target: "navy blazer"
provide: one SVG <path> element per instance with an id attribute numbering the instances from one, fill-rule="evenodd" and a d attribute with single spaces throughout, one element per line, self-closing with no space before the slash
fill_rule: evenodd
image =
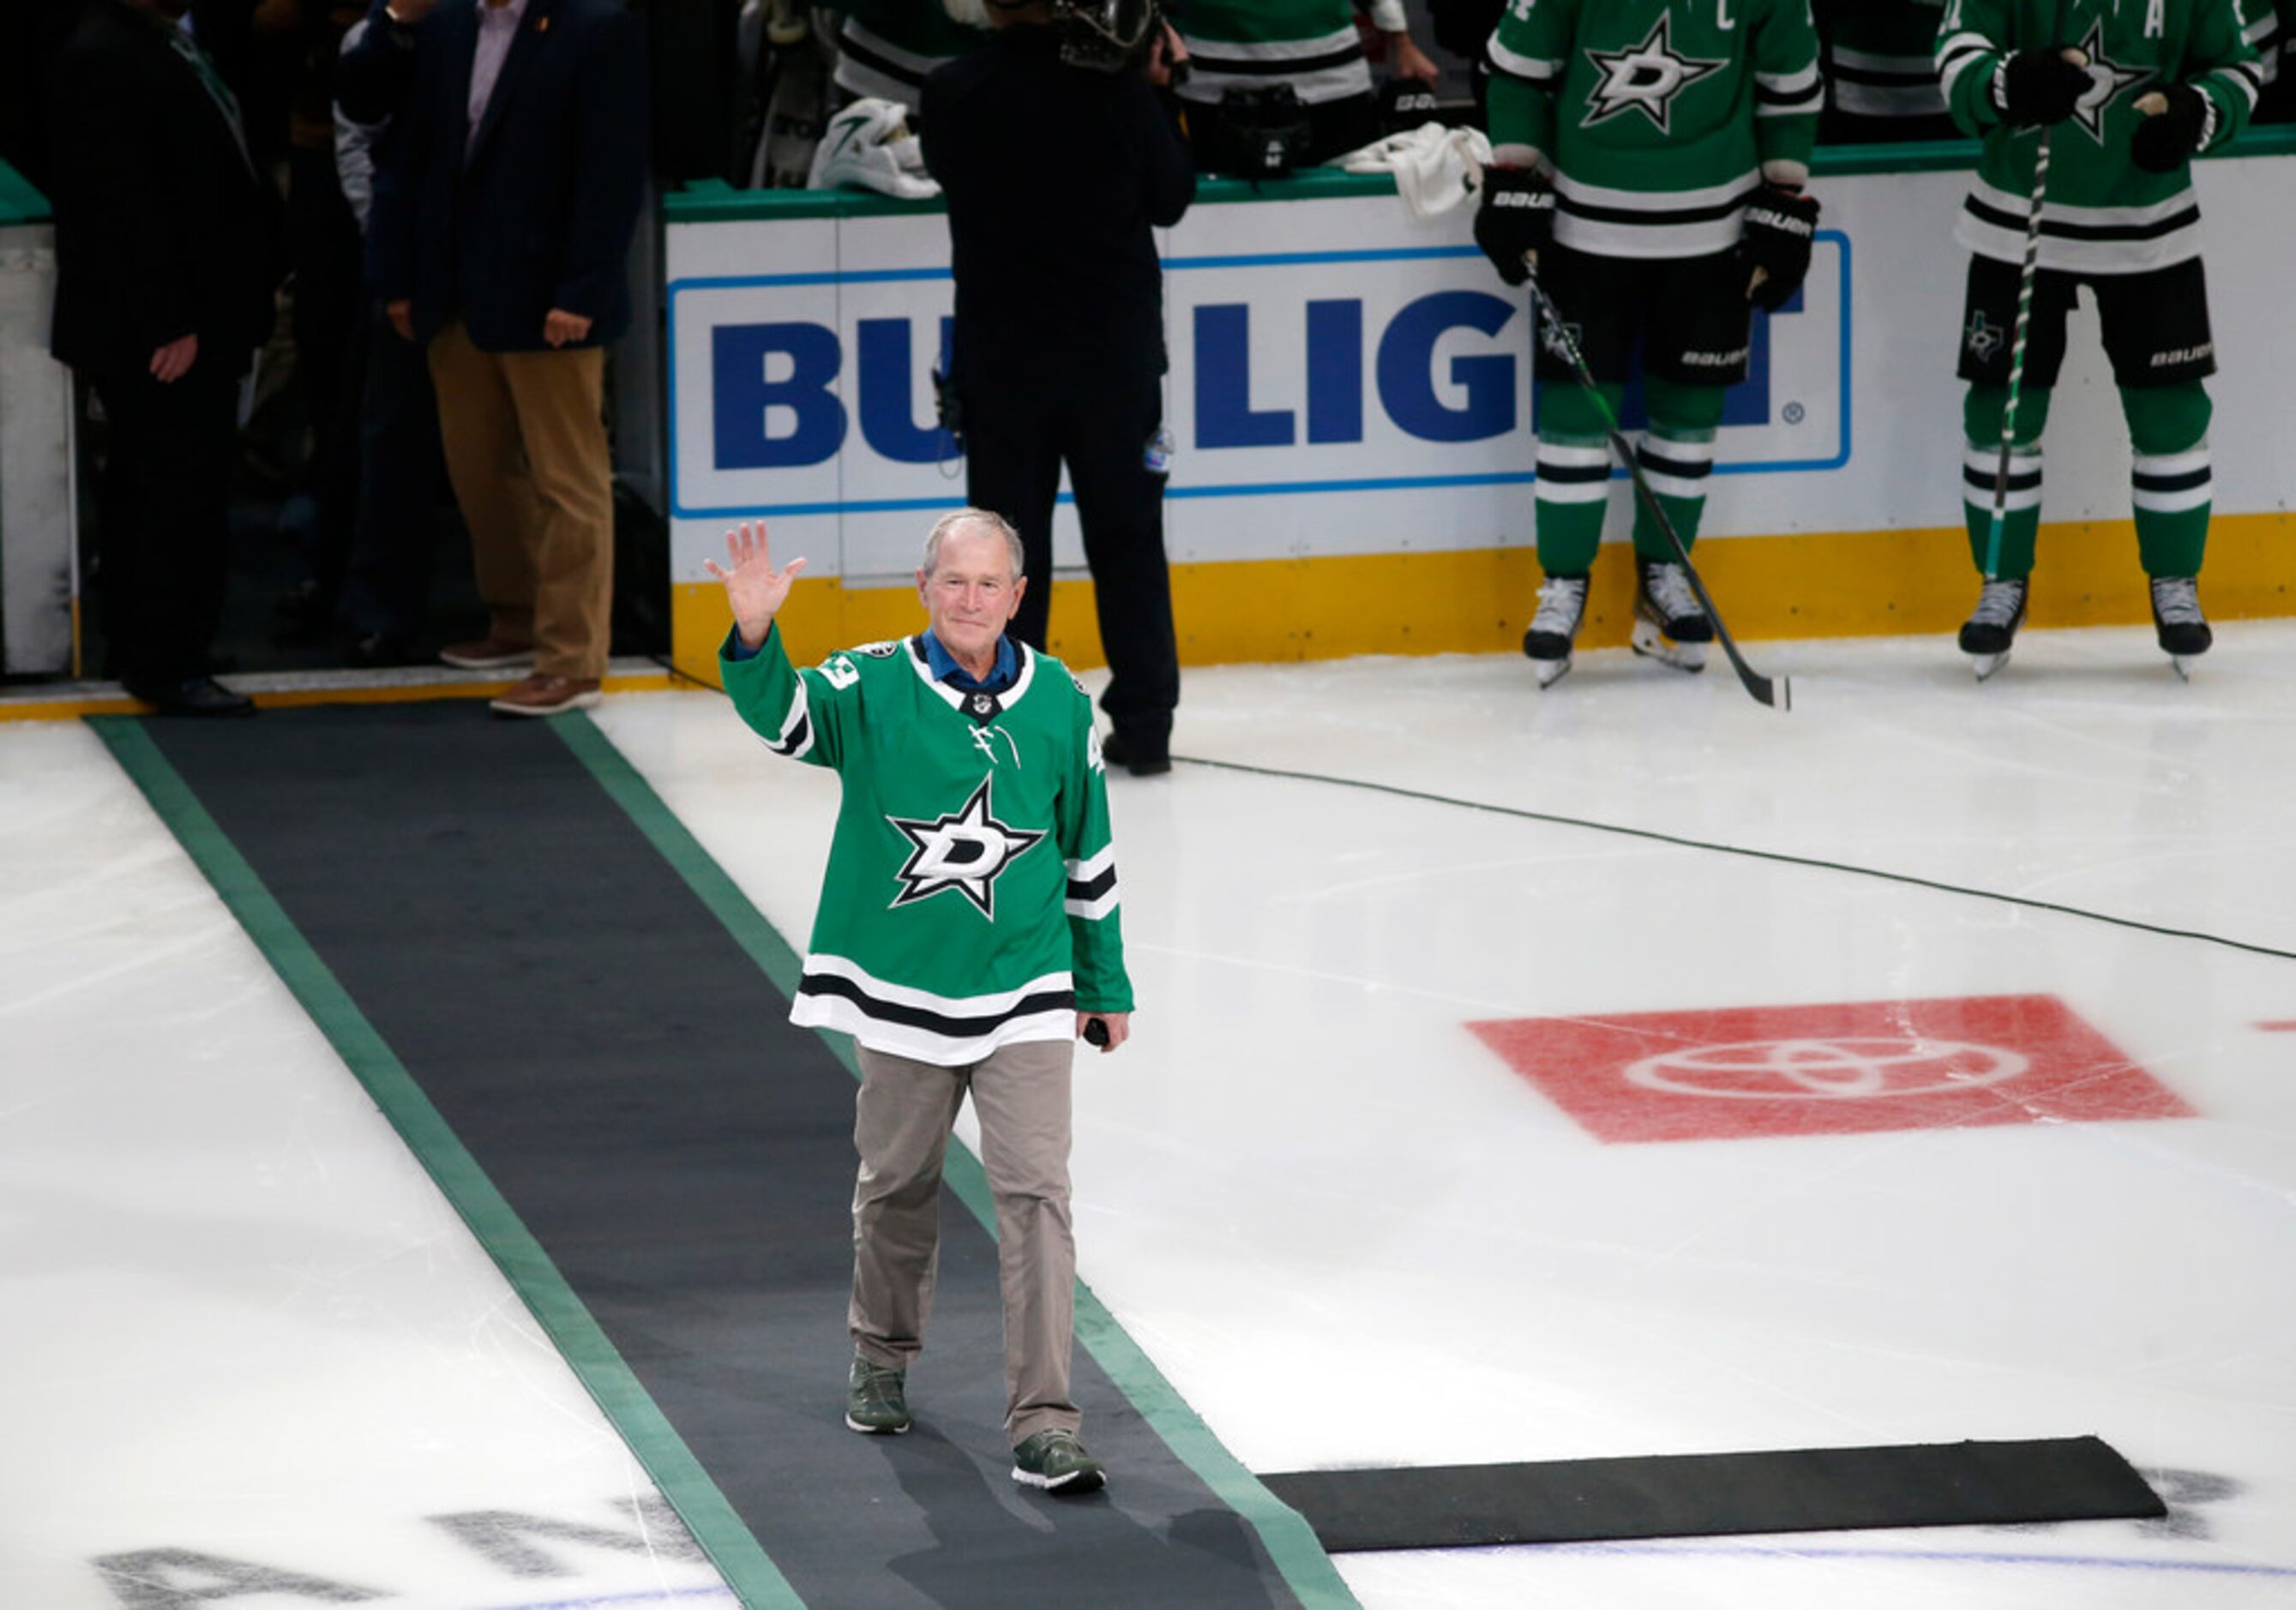
<path id="1" fill-rule="evenodd" d="M 473 141 L 466 111 L 479 29 L 477 0 L 447 0 L 412 29 L 390 21 L 377 0 L 365 37 L 343 58 L 337 89 L 346 112 L 367 121 L 390 116 L 391 134 L 380 148 L 368 263 L 374 290 L 384 300 L 410 300 L 417 340 L 428 341 L 452 317 L 462 318 L 476 347 L 488 351 L 545 350 L 545 316 L 554 308 L 591 318 L 587 347 L 611 343 L 627 330 L 632 315 L 625 263 L 642 200 L 651 137 L 643 23 L 616 0 L 530 0 Z"/>
<path id="2" fill-rule="evenodd" d="M 48 69 L 58 278 L 50 345 L 60 362 L 95 373 L 144 371 L 157 348 L 189 334 L 201 339 L 200 362 L 237 372 L 266 340 L 275 321 L 274 296 L 285 267 L 280 197 L 250 164 L 226 117 L 192 66 L 169 45 L 170 25 L 119 0 L 89 0 Z"/>

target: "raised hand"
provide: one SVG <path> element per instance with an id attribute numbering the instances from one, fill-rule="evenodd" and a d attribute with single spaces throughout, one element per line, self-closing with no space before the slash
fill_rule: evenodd
<path id="1" fill-rule="evenodd" d="M 802 557 L 791 560 L 784 569 L 773 568 L 766 525 L 762 521 L 744 522 L 726 534 L 730 569 L 719 567 L 714 561 L 704 560 L 704 570 L 725 585 L 741 640 L 747 648 L 754 650 L 763 644 L 797 577 L 807 563 Z"/>

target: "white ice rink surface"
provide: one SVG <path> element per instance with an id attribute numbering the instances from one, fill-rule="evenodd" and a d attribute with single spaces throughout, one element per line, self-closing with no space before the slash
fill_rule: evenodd
<path id="1" fill-rule="evenodd" d="M 1128 946 L 1142 1006 L 1132 1046 L 1080 1065 L 1076 1179 L 1083 1276 L 1215 1432 L 1254 1470 L 2101 1434 L 2156 1480 L 2171 1520 L 1341 1557 L 1342 1574 L 1372 1609 L 2296 1606 L 2296 959 L 2098 920 L 2112 916 L 2296 954 L 2296 623 L 2232 624 L 2186 687 L 2139 632 L 2027 633 L 2015 665 L 1982 689 L 1939 642 L 1757 645 L 1757 661 L 1795 678 L 1792 715 L 1755 707 L 1720 663 L 1699 680 L 1605 653 L 1543 695 L 1512 657 L 1393 660 L 1189 672 L 1177 753 L 1597 823 L 1571 826 L 1385 792 L 1184 763 L 1167 779 L 1111 778 Z M 0 1520 L 0 1606 L 106 1606 L 93 1556 L 169 1544 L 412 1584 L 424 1515 L 508 1507 L 624 1527 L 643 1480 L 380 1119 L 92 736 L 0 728 L 0 1203 L 8 1327 L 0 1362 L 21 1390 Z M 1898 1126 L 1758 1138 L 1727 1129 L 1782 1105 L 1857 1124 L 1860 1086 L 1702 1085 L 1696 1055 L 1665 1091 L 1584 1080 L 1566 1100 L 1516 1070 L 1468 1023 L 1550 1019 L 1533 1039 L 1654 1014 L 1935 1001 L 2052 997 L 2120 1062 L 2045 1091 L 2033 1072 L 1893 1101 Z M 598 722 L 767 916 L 802 948 L 835 801 L 833 777 L 770 757 L 712 695 L 610 700 Z M 1843 864 L 2094 912 L 2049 913 L 1934 887 L 1628 836 L 1604 826 Z M 1652 1104 L 1714 1114 L 1710 1138 L 1597 1138 Z M 593 1569 L 708 1594 L 706 1568 L 592 1550 Z M 391 1603 L 521 1605 L 474 1573 Z M 2112 1117 L 2131 1088 L 2177 1116 Z"/>
<path id="2" fill-rule="evenodd" d="M 395 1608 L 726 1606 L 734 1601 L 538 1326 L 213 891 L 87 727 L 0 725 L 0 1327 L 7 1431 L 0 1444 L 0 1606 L 8 1610 L 133 1610 L 214 1601 L 252 1610 L 327 1603 L 330 1589 L 362 1589 Z M 539 1524 L 507 1534 L 442 1518 L 510 1513 Z M 511 1568 L 520 1543 L 542 1553 L 554 1569 L 540 1577 Z"/>

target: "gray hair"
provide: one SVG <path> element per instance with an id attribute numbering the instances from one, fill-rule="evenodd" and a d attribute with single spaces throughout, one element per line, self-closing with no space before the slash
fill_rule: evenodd
<path id="1" fill-rule="evenodd" d="M 996 513 L 976 507 L 966 507 L 941 516 L 933 525 L 924 543 L 922 569 L 929 578 L 936 570 L 939 553 L 944 538 L 965 525 L 975 524 L 983 525 L 1003 538 L 1009 553 L 1013 578 L 1017 580 L 1024 575 L 1025 555 L 1021 538 L 1011 524 Z"/>

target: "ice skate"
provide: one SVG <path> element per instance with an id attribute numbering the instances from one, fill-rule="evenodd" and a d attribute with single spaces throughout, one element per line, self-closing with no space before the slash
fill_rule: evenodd
<path id="1" fill-rule="evenodd" d="M 2199 604 L 2196 577 L 2157 577 L 2151 579 L 2152 607 L 2160 648 L 2169 655 L 2172 667 L 2180 678 L 2189 681 L 2192 660 L 2207 652 L 2212 644 L 2212 631 Z"/>
<path id="2" fill-rule="evenodd" d="M 1985 580 L 1976 609 L 1959 631 L 1958 646 L 1969 657 L 1977 680 L 1982 684 L 2008 661 L 2016 633 L 2026 614 L 2028 583 L 2025 578 L 2005 578 Z"/>
<path id="3" fill-rule="evenodd" d="M 1678 563 L 1638 559 L 1636 618 L 1630 641 L 1636 653 L 1694 674 L 1703 669 L 1715 629 L 1689 582 L 1685 568 Z"/>
<path id="4" fill-rule="evenodd" d="M 1588 576 L 1552 576 L 1539 587 L 1538 610 L 1523 640 L 1523 652 L 1532 661 L 1538 685 L 1544 690 L 1566 675 L 1571 667 L 1575 638 L 1583 619 L 1589 584 Z"/>

